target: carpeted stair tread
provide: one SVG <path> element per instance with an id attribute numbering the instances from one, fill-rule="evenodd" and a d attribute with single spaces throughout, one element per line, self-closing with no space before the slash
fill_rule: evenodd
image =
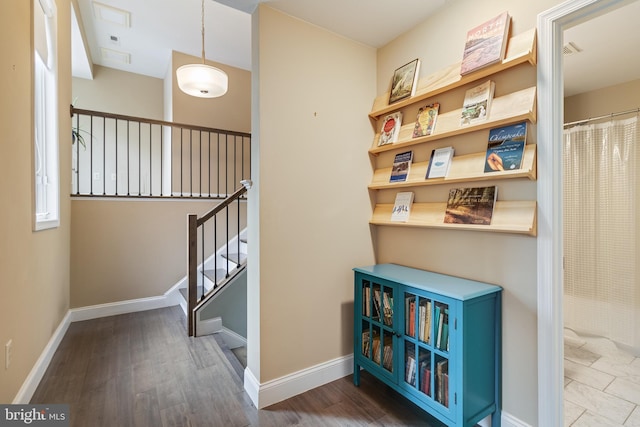
<path id="1" fill-rule="evenodd" d="M 243 253 L 237 254 L 239 253 L 228 253 L 230 254 L 223 253 L 222 256 L 235 263 L 236 264 L 241 264 L 245 262 L 247 258 L 247 255 Z"/>
<path id="2" fill-rule="evenodd" d="M 204 275 L 210 280 L 215 283 L 218 283 L 226 277 L 226 270 L 221 268 L 219 268 L 215 270 L 213 269 L 205 269 L 204 271 Z"/>

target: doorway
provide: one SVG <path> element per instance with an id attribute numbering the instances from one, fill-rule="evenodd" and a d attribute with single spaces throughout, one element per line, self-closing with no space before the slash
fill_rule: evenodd
<path id="1" fill-rule="evenodd" d="M 564 120 L 563 110 L 564 106 L 562 54 L 564 30 L 631 2 L 623 0 L 573 0 L 561 4 L 540 14 L 538 18 L 538 41 L 539 45 L 538 72 L 538 179 L 537 183 L 538 203 L 537 278 L 538 300 L 538 425 L 559 426 L 564 425 L 563 398 L 564 375 L 563 368 L 563 264 L 562 171 L 562 132 Z"/>

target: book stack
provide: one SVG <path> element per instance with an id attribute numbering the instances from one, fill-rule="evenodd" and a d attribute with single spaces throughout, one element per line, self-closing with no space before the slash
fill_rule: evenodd
<path id="1" fill-rule="evenodd" d="M 436 401 L 447 407 L 449 406 L 449 401 L 448 397 L 449 393 L 448 386 L 448 360 L 443 359 L 436 362 L 435 392 L 436 396 Z"/>
<path id="2" fill-rule="evenodd" d="M 435 306 L 436 332 L 434 336 L 435 339 L 434 346 L 439 349 L 444 351 L 448 351 L 449 345 L 449 335 L 448 312 L 448 306 L 442 304 L 436 303 Z"/>
<path id="3" fill-rule="evenodd" d="M 429 343 L 430 342 L 431 324 L 431 300 L 421 300 L 419 308 L 419 338 L 421 341 Z"/>

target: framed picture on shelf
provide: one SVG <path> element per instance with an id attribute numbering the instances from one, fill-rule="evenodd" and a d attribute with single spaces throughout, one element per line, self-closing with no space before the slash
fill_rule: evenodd
<path id="1" fill-rule="evenodd" d="M 391 104 L 411 96 L 415 94 L 420 62 L 418 58 L 412 61 L 395 70 L 392 80 L 389 102 Z"/>

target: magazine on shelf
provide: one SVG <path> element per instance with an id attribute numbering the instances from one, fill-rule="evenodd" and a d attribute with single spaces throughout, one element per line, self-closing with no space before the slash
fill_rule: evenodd
<path id="1" fill-rule="evenodd" d="M 490 129 L 489 134 L 485 163 L 484 172 L 491 172 L 520 169 L 521 167 L 526 143 L 527 121 L 521 123 Z"/>
<path id="2" fill-rule="evenodd" d="M 437 149 L 433 150 L 427 170 L 426 177 L 424 178 L 431 178 L 446 177 L 449 171 L 451 163 L 454 153 L 454 147 L 444 147 Z"/>
<path id="3" fill-rule="evenodd" d="M 450 190 L 446 208 L 444 222 L 454 224 L 490 225 L 497 194 L 497 186 L 489 186 L 487 187 L 455 188 Z"/>
<path id="4" fill-rule="evenodd" d="M 383 121 L 378 142 L 378 146 L 386 145 L 387 144 L 391 144 L 397 141 L 401 126 L 402 118 L 402 112 L 395 112 L 386 116 Z"/>
<path id="5" fill-rule="evenodd" d="M 412 161 L 413 155 L 413 151 L 407 151 L 396 155 L 392 167 L 390 178 L 390 182 L 401 182 L 406 181 L 409 173 Z"/>
<path id="6" fill-rule="evenodd" d="M 466 91 L 464 99 L 461 117 L 461 126 L 464 126 L 481 122 L 486 120 L 490 112 L 491 105 L 495 90 L 495 83 L 489 80 L 484 83 L 474 87 Z"/>
<path id="7" fill-rule="evenodd" d="M 394 206 L 391 217 L 391 221 L 400 222 L 407 222 L 409 218 L 414 196 L 414 192 L 399 192 L 396 196 Z"/>
<path id="8" fill-rule="evenodd" d="M 510 17 L 508 12 L 504 12 L 499 15 L 468 31 L 467 34 L 460 72 L 461 75 L 465 75 L 479 69 L 501 61 L 504 59 L 509 32 L 510 22 Z"/>
<path id="9" fill-rule="evenodd" d="M 423 107 L 421 107 L 418 112 L 414 130 L 413 134 L 413 138 L 431 135 L 435 128 L 438 113 L 439 109 L 439 103 L 434 103 Z"/>

